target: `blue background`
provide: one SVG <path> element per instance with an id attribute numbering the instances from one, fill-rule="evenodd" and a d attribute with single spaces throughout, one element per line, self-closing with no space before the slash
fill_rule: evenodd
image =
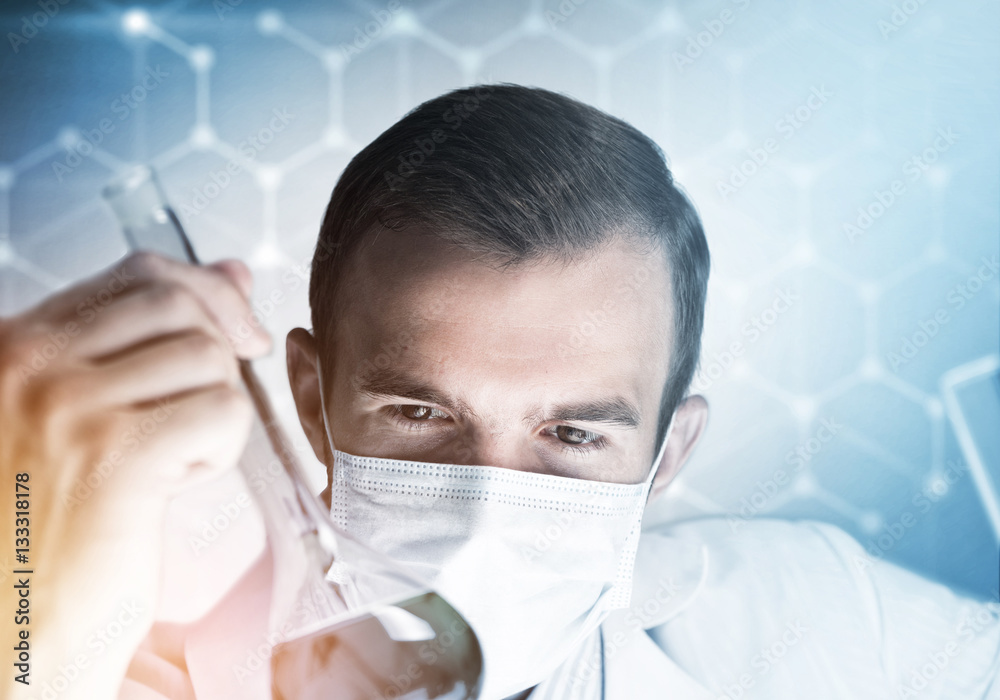
<path id="1" fill-rule="evenodd" d="M 98 191 L 115 171 L 137 161 L 155 165 L 204 259 L 241 256 L 255 269 L 257 299 L 281 289 L 284 301 L 264 316 L 276 337 L 309 320 L 304 284 L 291 285 L 288 271 L 307 263 L 330 191 L 350 156 L 417 103 L 460 85 L 506 80 L 560 90 L 630 121 L 659 142 L 704 219 L 713 257 L 702 372 L 696 382 L 713 408 L 709 430 L 687 469 L 649 516 L 651 522 L 696 515 L 804 517 L 833 522 L 874 547 L 887 558 L 985 598 L 996 588 L 998 550 L 940 399 L 939 378 L 952 367 L 998 351 L 998 85 L 1000 4 L 993 2 L 799 2 L 777 0 L 675 3 L 609 0 L 402 2 L 400 12 L 381 2 L 148 2 L 137 4 L 51 0 L 51 18 L 35 3 L 3 3 L 0 53 L 4 119 L 0 149 L 0 314 L 14 313 L 73 280 L 104 267 L 124 252 L 124 243 Z M 261 369 L 283 416 L 297 433 L 280 343 Z M 240 144 L 268 128 L 276 112 L 288 123 L 253 154 Z M 242 168 L 224 187 L 214 187 L 231 158 Z M 900 538 L 884 536 L 908 512 L 912 523 Z M 946 489 L 943 478 L 950 463 L 961 476 Z M 314 460 L 311 475 L 319 488 L 324 473 Z M 860 208 L 872 215 L 856 232 Z M 737 341 L 739 358 L 725 355 Z"/>

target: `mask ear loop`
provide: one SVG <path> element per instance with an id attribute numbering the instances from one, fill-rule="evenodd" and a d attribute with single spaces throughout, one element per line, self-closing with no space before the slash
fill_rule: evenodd
<path id="1" fill-rule="evenodd" d="M 317 356 L 316 365 L 317 377 L 319 385 L 319 390 L 321 406 L 321 410 L 324 430 L 331 453 L 331 460 L 334 456 L 334 454 L 337 451 L 334 445 L 327 415 L 325 395 L 324 392 L 325 383 L 322 375 L 321 362 Z"/>
<path id="2" fill-rule="evenodd" d="M 587 632 L 586 629 L 592 620 L 596 620 L 596 628 L 601 630 L 601 625 L 608 614 L 614 610 L 628 607 L 630 592 L 622 602 L 598 605 L 591 609 L 588 619 L 573 645 L 580 644 L 583 638 L 593 631 Z M 655 459 L 642 483 L 646 492 L 644 501 L 648 501 L 651 485 L 663 456 L 674 425 L 672 417 Z M 645 508 L 644 504 L 637 512 L 637 519 L 627 537 L 623 556 L 628 556 L 628 550 L 631 550 L 633 559 L 638 545 L 641 529 L 642 514 Z M 603 654 L 602 657 L 602 678 L 601 683 L 603 684 Z M 627 585 L 631 588 L 631 574 Z M 616 581 L 615 586 L 620 585 L 620 582 Z M 603 631 L 601 636 L 603 642 Z"/>
<path id="3" fill-rule="evenodd" d="M 655 459 L 642 483 L 644 494 L 641 505 L 637 503 L 632 527 L 626 538 L 622 554 L 622 556 L 631 558 L 631 566 L 634 570 L 634 559 L 638 546 L 641 530 L 642 519 L 651 491 L 651 485 L 663 456 L 674 426 L 673 417 L 672 417 Z M 608 611 L 618 608 L 627 607 L 630 594 L 630 590 L 625 594 L 618 592 L 612 600 L 616 600 L 604 609 Z M 630 588 L 631 572 L 628 579 Z M 621 579 L 615 585 L 621 585 Z"/>
<path id="4" fill-rule="evenodd" d="M 651 487 L 652 482 L 654 479 L 659 467 L 665 453 L 668 442 L 674 428 L 674 417 L 672 416 L 663 440 L 660 445 L 658 452 L 644 481 L 644 483 L 647 487 Z"/>
<path id="5" fill-rule="evenodd" d="M 703 543 L 700 548 L 701 562 L 701 571 L 698 582 L 692 594 L 663 620 L 659 624 L 664 624 L 684 612 L 698 597 L 706 586 L 709 570 L 709 564 L 710 554 L 707 546 Z M 650 486 L 664 454 L 666 446 L 674 425 L 672 417 L 665 437 L 646 483 Z M 647 494 L 647 501 L 649 494 L 651 489 Z"/>
<path id="6" fill-rule="evenodd" d="M 330 449 L 330 464 L 328 468 L 330 470 L 331 482 L 338 477 L 335 473 L 337 458 L 337 449 L 333 442 L 333 433 L 330 432 L 330 423 L 326 413 L 326 397 L 322 389 L 327 385 L 323 381 L 323 368 L 317 356 L 316 361 L 316 379 L 319 383 L 319 407 L 320 411 L 323 415 L 323 431 L 326 435 L 326 443 Z"/>

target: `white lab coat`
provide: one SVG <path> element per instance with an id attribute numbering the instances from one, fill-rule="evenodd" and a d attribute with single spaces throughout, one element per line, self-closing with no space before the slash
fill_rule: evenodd
<path id="1" fill-rule="evenodd" d="M 852 538 L 831 525 L 812 522 L 794 523 L 774 520 L 740 521 L 733 527 L 721 518 L 689 521 L 645 532 L 641 541 L 631 606 L 611 616 L 596 635 L 550 679 L 536 688 L 530 700 L 601 698 L 602 674 L 600 647 L 602 637 L 604 700 L 734 700 L 923 698 L 938 700 L 1000 699 L 1000 606 L 997 601 L 975 602 L 887 562 L 872 559 Z"/>
<path id="2" fill-rule="evenodd" d="M 953 594 L 950 590 L 883 561 L 873 561 L 853 539 L 831 525 L 809 522 L 793 523 L 774 520 L 740 521 L 735 533 L 725 520 L 708 518 L 664 526 L 642 533 L 630 608 L 615 612 L 552 676 L 534 689 L 530 700 L 738 700 L 912 698 L 943 700 L 1000 699 L 1000 605 L 995 601 L 980 603 Z M 268 698 L 268 648 L 265 625 L 270 585 L 270 556 L 264 556 L 187 638 L 184 655 L 197 700 Z M 162 698 L 154 693 L 147 695 L 125 687 L 121 698 Z"/>

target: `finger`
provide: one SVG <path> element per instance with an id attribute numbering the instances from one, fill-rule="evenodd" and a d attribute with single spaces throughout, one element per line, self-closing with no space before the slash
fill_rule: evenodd
<path id="1" fill-rule="evenodd" d="M 129 352 L 117 355 L 115 359 L 98 364 L 90 370 L 91 375 L 89 383 L 97 394 L 92 398 L 97 404 L 110 408 L 140 404 L 162 398 L 219 384 L 238 386 L 240 378 L 237 360 L 222 340 L 197 329 L 161 338 Z"/>
<path id="2" fill-rule="evenodd" d="M 270 350 L 270 337 L 259 323 L 252 323 L 252 310 L 245 296 L 229 274 L 218 269 L 188 264 L 148 252 L 139 252 L 131 255 L 115 266 L 53 297 L 38 308 L 41 315 L 54 319 L 73 322 L 85 328 L 94 322 L 122 297 L 153 282 L 170 282 L 184 286 L 191 292 L 226 336 L 232 338 L 242 356 L 256 356 Z"/>
<path id="3" fill-rule="evenodd" d="M 119 697 L 146 698 L 171 698 L 175 700 L 196 700 L 195 692 L 189 675 L 180 667 L 161 657 L 140 648 L 133 657 L 127 671 Z"/>
<path id="4" fill-rule="evenodd" d="M 214 268 L 185 264 L 159 256 L 137 254 L 135 264 L 141 272 L 146 272 L 161 279 L 169 280 L 185 286 L 193 293 L 222 331 L 242 355 L 255 356 L 270 350 L 270 337 L 260 324 L 252 324 L 252 310 L 246 298 L 228 275 Z"/>
<path id="5" fill-rule="evenodd" d="M 228 276 L 242 293 L 244 298 L 250 300 L 252 292 L 252 274 L 248 267 L 241 261 L 236 259 L 227 259 L 219 261 L 208 266 Z"/>
<path id="6" fill-rule="evenodd" d="M 83 329 L 73 344 L 74 351 L 80 358 L 95 359 L 124 351 L 131 347 L 166 335 L 198 330 L 217 337 L 224 343 L 228 343 L 218 326 L 192 292 L 181 283 L 158 281 L 149 284 L 122 298 L 102 312 L 91 325 Z"/>
<path id="7" fill-rule="evenodd" d="M 217 475 L 234 466 L 242 452 L 249 432 L 253 411 L 249 398 L 243 389 L 224 385 L 216 385 L 178 397 L 161 400 L 144 408 L 131 411 L 129 415 L 128 464 L 125 469 L 131 473 L 126 486 L 129 490 L 139 487 L 136 481 L 145 482 L 145 488 L 176 488 L 184 484 L 186 479 L 208 473 Z"/>
<path id="8" fill-rule="evenodd" d="M 109 267 L 89 277 L 75 283 L 47 297 L 44 301 L 25 313 L 38 317 L 74 320 L 79 323 L 85 323 L 85 317 L 108 305 L 117 296 L 133 289 L 141 283 L 148 281 L 148 276 L 136 274 L 136 270 L 128 271 L 124 268 L 134 256 L 128 256 Z"/>

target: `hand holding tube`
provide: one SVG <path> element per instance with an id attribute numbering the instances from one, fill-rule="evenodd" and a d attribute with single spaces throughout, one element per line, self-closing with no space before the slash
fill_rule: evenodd
<path id="1" fill-rule="evenodd" d="M 249 315 L 249 272 L 238 262 L 198 268 L 149 253 L 137 254 L 17 316 L 0 320 L 0 479 L 7 503 L 15 503 L 16 474 L 26 474 L 28 551 L 20 564 L 12 557 L 12 568 L 29 571 L 29 623 L 18 628 L 29 630 L 30 686 L 22 686 L 7 675 L 0 697 L 17 697 L 20 690 L 38 694 L 45 685 L 70 676 L 60 698 L 113 698 L 136 648 L 149 630 L 155 612 L 163 518 L 170 496 L 191 483 L 234 466 L 243 448 L 253 411 L 242 385 L 237 358 L 258 357 L 271 347 L 263 331 L 235 345 L 226 340 Z M 4 551 L 14 546 L 17 524 L 12 513 L 0 525 Z M 3 585 L 3 610 L 20 605 L 10 584 Z M 104 641 L 102 635 L 112 622 L 120 633 Z M 14 618 L 5 614 L 5 630 Z"/>

